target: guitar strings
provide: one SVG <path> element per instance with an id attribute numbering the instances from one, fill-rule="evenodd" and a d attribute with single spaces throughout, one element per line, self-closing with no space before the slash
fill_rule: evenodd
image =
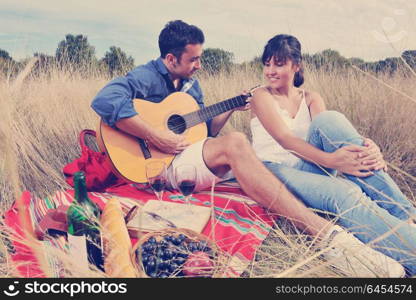
<path id="1" fill-rule="evenodd" d="M 207 117 L 207 120 L 211 119 L 217 115 L 226 111 L 230 110 L 234 108 L 243 105 L 237 105 L 242 101 L 240 100 L 245 100 L 242 95 L 237 96 L 209 106 L 193 112 L 181 116 L 188 121 L 190 126 L 186 128 L 188 128 L 200 123 L 204 122 L 204 117 Z M 169 129 L 174 131 L 182 128 L 182 125 L 176 125 Z M 235 104 L 235 100 L 240 101 Z M 230 107 L 226 108 L 228 103 Z M 224 107 L 227 110 L 222 111 Z"/>
<path id="2" fill-rule="evenodd" d="M 182 116 L 187 122 L 187 128 L 191 127 L 197 124 L 205 121 L 211 119 L 217 115 L 225 111 L 230 110 L 234 108 L 239 106 L 239 102 L 236 103 L 235 100 L 239 100 L 241 102 L 242 98 L 244 100 L 242 96 L 238 96 L 233 98 L 223 101 L 204 108 L 200 110 L 189 113 Z M 180 128 L 183 126 L 180 125 L 172 127 L 173 131 Z"/>
<path id="3" fill-rule="evenodd" d="M 204 108 L 200 110 L 189 113 L 182 116 L 185 120 L 188 128 L 205 121 L 211 119 L 217 115 L 228 110 L 238 107 L 233 101 L 238 97 L 242 99 L 241 95 L 237 97 L 220 102 Z M 171 128 L 170 129 L 174 131 L 183 127 L 182 125 L 178 125 Z M 228 103 L 230 107 L 227 107 L 227 103 Z M 229 100 L 233 100 L 230 103 Z"/>

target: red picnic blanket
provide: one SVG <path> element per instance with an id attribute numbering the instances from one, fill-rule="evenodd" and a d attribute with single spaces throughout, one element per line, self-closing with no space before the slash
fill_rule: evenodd
<path id="1" fill-rule="evenodd" d="M 273 224 L 273 218 L 268 212 L 246 196 L 240 189 L 226 184 L 218 184 L 213 192 L 209 191 L 204 191 L 194 194 L 191 200 L 192 204 L 211 207 L 213 202 L 214 217 L 206 225 L 202 233 L 215 241 L 220 248 L 231 255 L 229 270 L 225 277 L 239 277 L 245 268 L 254 258 L 256 250 L 267 236 Z M 17 276 L 26 277 L 46 277 L 41 269 L 32 249 L 17 240 L 23 235 L 17 206 L 15 202 L 4 216 L 4 222 L 11 231 L 10 235 L 11 247 L 10 255 L 18 270 Z M 127 210 L 139 203 L 143 204 L 147 201 L 156 198 L 151 191 L 139 190 L 134 184 L 126 184 L 107 189 L 104 193 L 93 192 L 89 193 L 90 198 L 103 209 L 107 200 L 116 196 L 120 201 L 123 208 Z M 61 205 L 68 205 L 73 201 L 74 191 L 70 189 L 65 191 L 58 191 L 49 197 L 42 199 L 35 197 L 27 191 L 22 194 L 22 199 L 29 213 L 33 228 L 40 222 L 49 209 L 54 209 Z M 163 197 L 164 201 L 184 203 L 183 196 L 177 193 L 165 192 Z M 65 237 L 60 239 L 46 241 L 58 249 L 65 250 Z M 54 258 L 48 258 L 49 265 L 54 269 Z M 58 269 L 53 277 L 62 277 Z M 132 237 L 132 245 L 137 241 Z"/>

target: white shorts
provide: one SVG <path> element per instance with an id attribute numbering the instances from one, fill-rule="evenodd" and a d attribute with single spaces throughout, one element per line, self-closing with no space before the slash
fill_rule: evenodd
<path id="1" fill-rule="evenodd" d="M 168 185 L 169 185 L 177 190 L 177 185 L 175 179 L 175 168 L 181 165 L 185 164 L 189 164 L 194 165 L 196 170 L 195 191 L 199 191 L 211 187 L 211 185 L 223 180 L 222 178 L 218 177 L 207 167 L 203 158 L 203 147 L 208 138 L 205 139 L 191 145 L 175 157 L 171 164 L 167 170 L 167 177 Z"/>

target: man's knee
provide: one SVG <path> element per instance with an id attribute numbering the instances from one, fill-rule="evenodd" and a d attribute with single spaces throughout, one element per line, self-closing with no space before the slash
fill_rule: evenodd
<path id="1" fill-rule="evenodd" d="M 251 146 L 247 138 L 244 133 L 238 132 L 232 132 L 223 137 L 226 139 L 226 152 L 229 154 L 243 151 Z"/>
<path id="2" fill-rule="evenodd" d="M 250 151 L 251 146 L 247 138 L 243 133 L 237 132 L 232 132 L 228 134 L 217 138 L 208 139 L 204 145 L 203 152 L 204 160 L 210 162 L 216 162 L 215 165 L 220 164 L 228 164 L 230 159 L 237 157 L 247 151 Z"/>

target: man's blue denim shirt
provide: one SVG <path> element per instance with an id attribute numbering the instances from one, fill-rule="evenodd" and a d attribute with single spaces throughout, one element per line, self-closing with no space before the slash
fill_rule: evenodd
<path id="1" fill-rule="evenodd" d="M 134 116 L 141 112 L 135 112 L 132 100 L 137 98 L 157 103 L 161 102 L 165 98 L 170 94 L 176 91 L 171 80 L 170 81 L 168 70 L 160 58 L 151 61 L 132 70 L 125 76 L 116 78 L 107 84 L 97 95 L 93 100 L 91 106 L 107 125 L 114 127 L 116 122 L 120 119 Z M 197 80 L 191 78 L 182 81 L 182 87 L 181 91 L 184 91 L 192 96 L 201 108 L 204 107 L 202 91 Z M 211 121 L 207 121 L 208 131 L 208 135 L 211 136 L 210 131 Z"/>

